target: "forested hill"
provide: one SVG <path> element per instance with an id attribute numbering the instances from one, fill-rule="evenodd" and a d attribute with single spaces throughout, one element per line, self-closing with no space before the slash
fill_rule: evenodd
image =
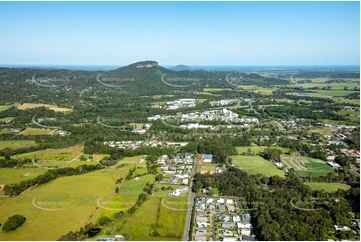
<path id="1" fill-rule="evenodd" d="M 243 85 L 257 85 L 264 86 L 289 84 L 289 81 L 285 79 L 269 78 L 253 74 L 246 74 L 238 72 L 231 73 L 224 71 L 197 70 L 193 71 L 187 70 L 176 71 L 164 68 L 154 61 L 142 61 L 110 71 L 74 71 L 62 69 L 6 68 L 0 68 L 0 87 L 3 91 L 2 102 L 13 102 L 16 95 L 16 101 L 20 102 L 37 102 L 38 99 L 48 103 L 49 102 L 68 107 L 93 103 L 94 101 L 99 102 L 93 97 L 114 97 L 121 97 L 127 99 L 130 97 L 158 95 L 170 95 L 182 92 L 202 92 L 204 87 L 215 88 L 237 88 Z M 79 98 L 86 101 L 82 103 Z"/>

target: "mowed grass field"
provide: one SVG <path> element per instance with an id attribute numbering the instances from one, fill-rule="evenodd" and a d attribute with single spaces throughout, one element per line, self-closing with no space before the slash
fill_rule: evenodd
<path id="1" fill-rule="evenodd" d="M 9 148 L 13 149 L 22 148 L 33 146 L 37 146 L 36 145 L 35 141 L 31 140 L 9 140 L 5 141 L 0 141 L 0 150 L 5 148 Z"/>
<path id="2" fill-rule="evenodd" d="M 49 109 L 54 110 L 56 112 L 70 112 L 74 110 L 67 108 L 61 108 L 57 106 L 46 104 L 28 103 L 24 103 L 16 108 L 20 109 L 18 110 L 24 110 L 39 107 L 45 107 Z"/>
<path id="3" fill-rule="evenodd" d="M 86 174 L 77 176 L 61 177 L 47 184 L 35 187 L 22 193 L 20 196 L 7 199 L 7 203 L 3 204 L 0 208 L 0 223 L 4 223 L 7 218 L 15 214 L 20 214 L 26 217 L 26 222 L 15 231 L 8 233 L 0 232 L 0 240 L 56 240 L 62 235 L 66 234 L 70 231 L 76 231 L 89 222 L 95 222 L 98 217 L 104 209 L 97 204 L 98 199 L 103 202 L 102 198 L 114 194 L 115 184 L 114 179 L 118 178 L 119 172 L 109 169 L 105 169 Z"/>
<path id="4" fill-rule="evenodd" d="M 21 135 L 50 135 L 55 133 L 57 131 L 55 130 L 48 129 L 36 128 L 28 128 L 18 134 Z"/>
<path id="5" fill-rule="evenodd" d="M 326 176 L 330 172 L 334 172 L 333 168 L 329 166 L 329 165 L 322 161 L 317 159 L 307 158 L 309 157 L 305 157 L 298 160 L 299 162 L 304 164 L 304 165 L 307 169 L 306 171 L 302 171 L 296 170 L 296 173 L 301 176 L 305 177 L 309 176 L 310 172 L 312 172 L 313 177 Z"/>
<path id="6" fill-rule="evenodd" d="M 280 170 L 271 162 L 266 160 L 259 156 L 251 156 L 238 155 L 234 156 L 231 156 L 232 160 L 235 165 L 236 166 L 248 173 L 252 175 L 253 174 L 262 174 L 266 176 L 272 176 L 277 175 L 281 177 L 284 177 L 284 171 Z"/>
<path id="7" fill-rule="evenodd" d="M 350 186 L 346 184 L 335 183 L 331 183 L 315 182 L 305 182 L 304 184 L 309 186 L 313 190 L 322 190 L 322 189 L 326 191 L 327 192 L 331 192 L 336 191 L 339 189 L 341 189 L 346 190 L 350 188 Z"/>

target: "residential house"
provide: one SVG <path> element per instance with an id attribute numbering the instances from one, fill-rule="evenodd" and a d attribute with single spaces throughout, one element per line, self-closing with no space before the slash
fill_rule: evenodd
<path id="1" fill-rule="evenodd" d="M 202 161 L 206 163 L 208 162 L 208 163 L 212 162 L 212 155 L 210 154 L 203 154 L 202 157 Z"/>
<path id="2" fill-rule="evenodd" d="M 233 236 L 233 232 L 229 230 L 223 230 L 222 233 L 223 236 Z"/>
<path id="3" fill-rule="evenodd" d="M 251 218 L 249 214 L 243 214 L 242 217 L 243 223 L 247 224 L 250 223 Z"/>
<path id="4" fill-rule="evenodd" d="M 337 232 L 338 231 L 350 231 L 351 229 L 349 227 L 340 225 L 334 225 L 334 226 Z"/>
<path id="5" fill-rule="evenodd" d="M 232 219 L 233 219 L 233 222 L 238 223 L 242 220 L 241 219 L 240 216 L 236 215 L 234 215 Z"/>
<path id="6" fill-rule="evenodd" d="M 215 206 L 213 204 L 209 204 L 208 209 L 208 211 L 214 211 L 215 210 Z"/>
<path id="7" fill-rule="evenodd" d="M 235 226 L 235 224 L 231 222 L 226 222 L 222 223 L 221 227 L 222 225 L 222 228 L 231 228 Z"/>
<path id="8" fill-rule="evenodd" d="M 240 234 L 248 236 L 252 235 L 251 234 L 251 230 L 249 229 L 243 229 L 239 230 Z"/>
<path id="9" fill-rule="evenodd" d="M 230 237 L 225 237 L 225 239 L 224 237 L 222 241 L 236 241 L 236 238 L 232 237 L 234 238 Z"/>
<path id="10" fill-rule="evenodd" d="M 200 235 L 205 235 L 207 232 L 207 230 L 205 229 L 197 229 L 196 232 L 197 235 L 202 234 Z"/>
<path id="11" fill-rule="evenodd" d="M 221 212 L 224 212 L 225 210 L 225 205 L 222 204 L 218 206 L 218 210 Z"/>
<path id="12" fill-rule="evenodd" d="M 197 227 L 200 228 L 206 228 L 209 224 L 210 223 L 204 222 L 197 222 Z"/>

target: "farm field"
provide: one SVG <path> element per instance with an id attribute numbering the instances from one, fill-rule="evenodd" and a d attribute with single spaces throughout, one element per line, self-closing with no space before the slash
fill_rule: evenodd
<path id="1" fill-rule="evenodd" d="M 284 173 L 283 171 L 278 169 L 272 162 L 266 160 L 259 156 L 251 156 L 238 155 L 234 156 L 231 156 L 232 159 L 234 164 L 241 169 L 250 174 L 256 174 L 260 173 L 267 176 L 272 176 L 277 175 L 281 177 L 284 177 Z"/>
<path id="2" fill-rule="evenodd" d="M 0 184 L 6 184 L 17 183 L 26 180 L 31 179 L 37 176 L 45 173 L 46 171 L 45 169 L 37 168 L 16 168 L 18 169 L 12 168 L 0 168 Z"/>
<path id="3" fill-rule="evenodd" d="M 45 107 L 49 109 L 54 110 L 56 112 L 69 112 L 74 110 L 67 108 L 62 108 L 52 105 L 45 104 L 27 103 L 23 103 L 23 104 L 17 107 L 20 110 L 24 110 L 34 108 L 41 107 Z"/>
<path id="4" fill-rule="evenodd" d="M 331 192 L 336 191 L 339 189 L 341 189 L 346 190 L 350 188 L 350 186 L 345 184 L 334 183 L 330 183 L 314 182 L 306 182 L 303 184 L 310 186 L 312 190 L 320 190 L 322 189 L 326 191 L 327 192 Z"/>
<path id="5" fill-rule="evenodd" d="M 36 128 L 28 128 L 18 134 L 21 135 L 50 135 L 55 133 L 57 131 L 55 130 L 48 129 Z"/>
<path id="6" fill-rule="evenodd" d="M 31 140 L 9 140 L 5 141 L 0 141 L 0 150 L 5 148 L 9 148 L 13 149 L 22 148 L 33 146 L 37 146 L 36 145 L 35 141 Z"/>
<path id="7" fill-rule="evenodd" d="M 7 201 L 0 209 L 1 216 L 0 223 L 4 223 L 6 219 L 16 213 L 21 214 L 26 217 L 26 222 L 14 232 L 10 233 L 5 233 L 0 230 L 0 240 L 56 240 L 62 235 L 66 234 L 70 231 L 75 231 L 89 222 L 95 222 L 100 213 L 103 209 L 97 205 L 98 199 L 113 193 L 115 186 L 114 179 L 118 177 L 118 172 L 108 169 L 77 176 L 61 177 L 49 183 L 31 189 L 24 192 L 19 196 L 15 198 L 7 199 Z"/>

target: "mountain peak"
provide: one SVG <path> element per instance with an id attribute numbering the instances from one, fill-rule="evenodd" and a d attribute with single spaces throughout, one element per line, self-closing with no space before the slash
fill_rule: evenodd
<path id="1" fill-rule="evenodd" d="M 140 61 L 142 62 L 137 62 L 130 65 L 128 65 L 128 67 L 133 68 L 145 68 L 160 67 L 160 65 L 155 61 Z"/>

